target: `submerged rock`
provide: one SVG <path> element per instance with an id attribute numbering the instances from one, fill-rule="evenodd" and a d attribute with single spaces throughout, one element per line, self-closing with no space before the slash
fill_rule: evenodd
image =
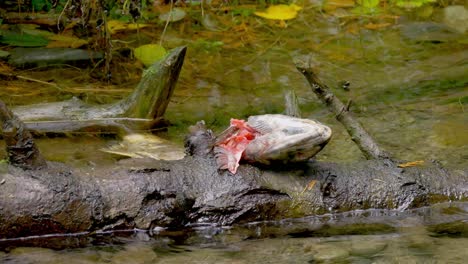
<path id="1" fill-rule="evenodd" d="M 459 34 L 451 28 L 445 25 L 440 23 L 430 22 L 416 22 L 402 25 L 401 29 L 401 33 L 404 38 L 410 41 L 421 42 L 445 42 L 452 41 L 458 38 Z"/>
<path id="2" fill-rule="evenodd" d="M 443 9 L 441 15 L 442 22 L 456 31 L 463 34 L 468 30 L 468 11 L 464 6 L 460 5 L 454 5 L 452 6 L 448 6 Z"/>

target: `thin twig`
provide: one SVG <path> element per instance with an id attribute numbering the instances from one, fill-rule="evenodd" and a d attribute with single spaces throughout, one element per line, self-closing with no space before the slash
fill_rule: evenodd
<path id="1" fill-rule="evenodd" d="M 175 1 L 171 0 L 170 10 L 169 12 L 170 14 L 167 19 L 162 33 L 161 34 L 160 42 L 159 45 L 162 46 L 163 39 L 164 37 L 169 23 L 172 18 L 173 14 L 173 2 Z"/>
<path id="2" fill-rule="evenodd" d="M 62 88 L 56 84 L 55 83 L 51 83 L 28 77 L 20 75 L 9 74 L 5 74 L 1 73 L 0 74 L 1 75 L 11 78 L 15 78 L 24 80 L 38 83 L 51 86 L 58 89 L 58 90 L 62 90 Z"/>
<path id="3" fill-rule="evenodd" d="M 348 110 L 350 102 L 347 107 L 334 95 L 328 87 L 321 82 L 315 73 L 311 62 L 307 62 L 300 61 L 296 63 L 296 68 L 305 76 L 313 91 L 322 102 L 334 113 L 337 120 L 342 123 L 348 132 L 352 139 L 357 145 L 367 159 L 390 159 L 389 154 L 383 151 L 363 127 L 353 116 Z"/>

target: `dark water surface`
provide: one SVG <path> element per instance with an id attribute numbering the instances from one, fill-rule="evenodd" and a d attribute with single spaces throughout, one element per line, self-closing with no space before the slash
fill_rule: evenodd
<path id="1" fill-rule="evenodd" d="M 154 230 L 152 236 L 142 230 L 133 230 L 89 235 L 79 234 L 67 237 L 53 236 L 46 238 L 33 238 L 20 240 L 0 241 L 0 246 L 4 251 L 0 256 L 1 263 L 183 263 L 465 263 L 468 256 L 468 203 L 447 203 L 403 212 L 387 210 L 370 210 L 295 219 L 288 219 L 276 222 L 261 222 L 229 227 L 219 227 L 207 225 L 196 226 L 179 231 L 163 230 Z M 39 244 L 50 249 L 34 247 Z"/>

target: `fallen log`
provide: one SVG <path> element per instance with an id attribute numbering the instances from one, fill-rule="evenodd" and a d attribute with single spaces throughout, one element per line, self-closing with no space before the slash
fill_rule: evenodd
<path id="1" fill-rule="evenodd" d="M 191 128 L 186 144 L 188 156 L 179 161 L 159 161 L 140 159 L 123 160 L 111 168 L 85 171 L 71 168 L 59 163 L 47 162 L 47 166 L 21 167 L 12 162 L 0 172 L 0 239 L 55 233 L 68 233 L 126 228 L 136 228 L 152 230 L 156 227 L 174 228 L 204 224 L 232 225 L 236 223 L 286 218 L 370 208 L 395 209 L 403 210 L 440 202 L 458 200 L 466 201 L 468 196 L 468 174 L 466 170 L 448 171 L 438 166 L 427 165 L 423 167 L 399 168 L 391 162 L 386 162 L 376 159 L 349 164 L 315 162 L 279 168 L 271 167 L 258 167 L 243 163 L 235 175 L 218 169 L 212 150 L 214 135 L 201 122 Z M 21 120 L 10 114 L 2 114 L 2 122 L 13 124 L 15 133 L 21 131 Z M 7 140 L 7 147 L 14 143 Z M 19 144 L 30 142 L 19 140 Z"/>
<path id="2" fill-rule="evenodd" d="M 190 155 L 179 161 L 125 160 L 108 169 L 84 171 L 73 169 L 59 163 L 48 162 L 48 166 L 29 170 L 10 165 L 0 175 L 0 239 L 55 233 L 66 233 L 124 228 L 136 228 L 152 230 L 156 227 L 176 228 L 204 224 L 230 225 L 243 222 L 304 216 L 329 212 L 338 212 L 359 209 L 376 208 L 401 209 L 419 207 L 443 201 L 466 200 L 468 196 L 468 175 L 466 171 L 447 171 L 436 166 L 416 167 L 403 169 L 374 160 L 350 164 L 340 164 L 313 162 L 289 168 L 276 169 L 256 167 L 248 164 L 242 164 L 235 175 L 218 169 L 211 149 L 214 138 L 210 130 L 206 129 L 203 122 L 192 128 L 186 146 Z"/>
<path id="3" fill-rule="evenodd" d="M 29 130 L 34 133 L 61 133 L 96 130 L 115 133 L 120 131 L 141 130 L 151 129 L 161 123 L 178 79 L 183 63 L 186 52 L 186 46 L 174 49 L 161 60 L 149 67 L 144 73 L 136 89 L 126 98 L 116 103 L 105 105 L 89 105 L 76 98 L 66 101 L 51 103 L 45 103 L 15 107 L 13 111 L 26 125 Z"/>

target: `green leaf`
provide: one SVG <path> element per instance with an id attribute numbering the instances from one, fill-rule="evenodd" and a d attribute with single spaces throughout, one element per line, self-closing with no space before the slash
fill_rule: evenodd
<path id="1" fill-rule="evenodd" d="M 32 0 L 31 3 L 34 10 L 35 11 L 49 11 L 52 7 L 52 3 L 47 0 Z"/>
<path id="2" fill-rule="evenodd" d="M 428 3 L 432 3 L 436 1 L 437 0 L 394 0 L 393 2 L 397 3 L 396 4 L 396 6 L 404 8 L 415 8 L 420 7 Z"/>
<path id="3" fill-rule="evenodd" d="M 157 61 L 163 58 L 166 54 L 166 50 L 161 46 L 157 44 L 146 44 L 148 45 L 143 45 L 139 47 L 135 48 L 134 53 L 135 57 L 143 63 L 147 67 L 151 65 Z"/>
<path id="4" fill-rule="evenodd" d="M 0 31 L 1 36 L 0 37 L 0 43 L 1 43 L 13 46 L 26 47 L 38 47 L 45 46 L 48 44 L 48 40 L 41 36 L 36 36 L 25 33 L 14 32 L 8 31 Z"/>
<path id="5" fill-rule="evenodd" d="M 366 8 L 372 8 L 378 6 L 379 2 L 379 0 L 357 0 L 357 3 Z"/>

